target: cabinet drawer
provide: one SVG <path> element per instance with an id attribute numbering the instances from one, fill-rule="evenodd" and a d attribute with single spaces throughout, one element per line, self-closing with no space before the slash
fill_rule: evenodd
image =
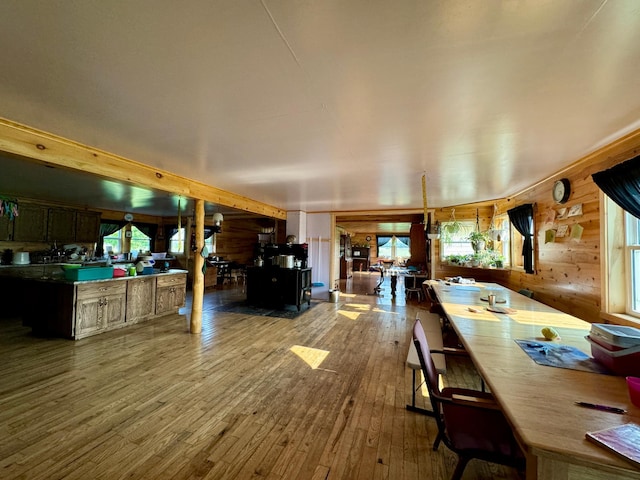
<path id="1" fill-rule="evenodd" d="M 186 284 L 186 274 L 176 274 L 174 275 L 165 275 L 157 277 L 157 286 L 158 288 L 162 287 L 182 284 Z"/>
<path id="2" fill-rule="evenodd" d="M 120 294 L 126 293 L 126 281 L 116 281 L 114 282 L 102 282 L 83 285 L 77 285 L 77 299 L 81 299 L 99 297 L 107 295 Z"/>

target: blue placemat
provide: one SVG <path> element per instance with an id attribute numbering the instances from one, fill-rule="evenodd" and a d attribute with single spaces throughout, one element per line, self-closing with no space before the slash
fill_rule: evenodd
<path id="1" fill-rule="evenodd" d="M 542 342 L 535 340 L 517 339 L 515 341 L 530 357 L 536 363 L 542 365 L 570 369 L 606 374 L 611 374 L 606 368 L 589 356 L 575 347 L 549 342 Z"/>

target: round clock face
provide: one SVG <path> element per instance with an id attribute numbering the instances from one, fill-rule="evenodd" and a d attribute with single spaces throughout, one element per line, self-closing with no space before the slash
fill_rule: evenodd
<path id="1" fill-rule="evenodd" d="M 367 236 L 366 239 L 366 241 L 371 241 L 371 236 Z"/>
<path id="2" fill-rule="evenodd" d="M 570 182 L 566 179 L 562 179 L 555 182 L 553 188 L 552 195 L 553 193 L 553 198 L 556 202 L 561 204 L 566 203 L 569 197 L 570 193 Z"/>
<path id="3" fill-rule="evenodd" d="M 130 213 L 126 213 L 124 216 L 124 220 L 130 222 L 133 220 L 133 215 Z"/>

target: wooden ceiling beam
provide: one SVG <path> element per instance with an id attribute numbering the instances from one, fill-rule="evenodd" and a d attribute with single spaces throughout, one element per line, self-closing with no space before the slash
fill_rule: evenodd
<path id="1" fill-rule="evenodd" d="M 104 151 L 5 119 L 0 118 L 0 152 L 42 162 L 51 165 L 93 174 L 102 177 L 175 194 L 194 199 L 199 199 L 217 204 L 282 220 L 286 220 L 286 211 L 264 203 L 159 169 Z"/>

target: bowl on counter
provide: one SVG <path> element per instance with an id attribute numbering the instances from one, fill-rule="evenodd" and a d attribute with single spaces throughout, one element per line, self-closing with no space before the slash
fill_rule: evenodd
<path id="1" fill-rule="evenodd" d="M 12 260 L 12 264 L 17 265 L 26 265 L 30 264 L 30 256 L 29 252 L 14 252 Z"/>
<path id="2" fill-rule="evenodd" d="M 166 258 L 167 254 L 166 252 L 152 252 L 151 255 L 154 261 L 155 260 L 162 260 Z"/>

